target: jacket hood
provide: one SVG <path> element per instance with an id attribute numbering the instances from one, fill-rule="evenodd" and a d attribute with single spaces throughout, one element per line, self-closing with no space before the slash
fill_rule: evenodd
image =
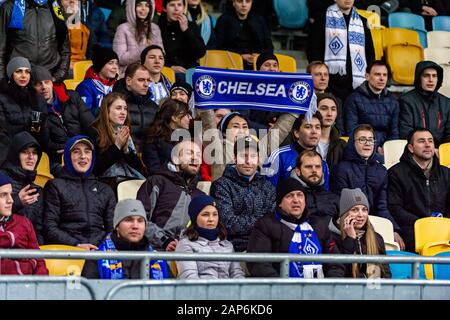
<path id="1" fill-rule="evenodd" d="M 357 153 L 355 145 L 354 131 L 353 131 L 350 136 L 347 144 L 344 150 L 343 159 L 341 160 L 344 160 L 357 163 L 365 163 L 365 160 Z M 372 154 L 367 161 L 369 163 L 374 163 L 378 161 L 378 157 L 376 155 L 376 146 L 375 144 L 374 149 Z"/>
<path id="2" fill-rule="evenodd" d="M 95 150 L 93 147 L 92 154 L 92 159 L 90 168 L 84 173 L 82 174 L 77 172 L 74 167 L 70 156 L 71 152 L 70 151 L 73 146 L 81 139 L 86 139 L 90 141 L 91 141 L 92 145 L 94 145 L 89 137 L 88 137 L 84 135 L 76 135 L 68 140 L 65 145 L 64 150 L 64 167 L 68 174 L 69 173 L 71 176 L 76 177 L 86 177 L 90 176 L 92 172 L 95 165 L 96 156 L 95 155 Z"/>
<path id="3" fill-rule="evenodd" d="M 140 2 L 140 0 L 127 0 L 126 5 L 126 12 L 127 22 L 134 28 L 136 25 L 136 12 L 135 10 L 136 6 L 136 2 Z M 155 5 L 154 0 L 151 0 L 151 6 L 149 14 L 151 15 L 150 23 L 153 19 L 155 10 Z"/>
<path id="4" fill-rule="evenodd" d="M 331 232 L 339 235 L 340 237 L 341 235 L 341 231 L 337 224 L 337 219 L 333 218 L 334 219 L 330 219 L 329 223 L 328 228 Z"/>
<path id="5" fill-rule="evenodd" d="M 190 192 L 197 188 L 197 184 L 198 180 L 196 177 L 193 178 L 188 181 L 185 176 L 181 173 L 177 171 L 175 166 L 173 163 L 169 162 L 166 166 L 162 167 L 160 171 L 154 174 L 163 176 L 174 183 L 175 184 L 184 188 L 188 188 Z"/>
<path id="6" fill-rule="evenodd" d="M 325 183 L 324 175 L 322 175 L 322 177 L 321 182 L 317 185 L 312 187 L 308 185 L 299 177 L 295 171 L 295 168 L 291 170 L 290 177 L 291 177 L 297 180 L 304 186 L 306 190 L 316 190 L 323 189 L 324 181 Z"/>
<path id="7" fill-rule="evenodd" d="M 412 154 L 409 150 L 407 144 L 404 149 L 404 151 L 400 159 L 400 162 L 403 162 L 407 164 L 415 170 L 421 174 L 423 174 L 423 171 L 416 162 L 413 158 Z M 439 160 L 436 155 L 435 153 L 433 156 L 433 162 L 431 170 L 435 170 L 435 169 L 439 164 Z"/>
<path id="8" fill-rule="evenodd" d="M 428 68 L 432 68 L 436 70 L 437 72 L 438 78 L 437 85 L 434 91 L 435 93 L 439 90 L 442 85 L 443 81 L 443 68 L 434 62 L 430 61 L 423 61 L 416 64 L 415 73 L 414 85 L 416 89 L 420 92 L 424 91 L 421 86 L 421 82 L 420 77 L 424 70 Z"/>

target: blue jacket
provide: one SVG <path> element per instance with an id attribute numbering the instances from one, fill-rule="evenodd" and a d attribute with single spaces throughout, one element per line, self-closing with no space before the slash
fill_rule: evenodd
<path id="1" fill-rule="evenodd" d="M 236 251 L 239 252 L 246 250 L 248 241 L 251 233 L 257 220 L 262 217 L 267 213 L 272 213 L 275 208 L 275 197 L 276 193 L 275 189 L 270 182 L 257 172 L 250 182 L 247 177 L 239 175 L 235 165 L 228 165 L 226 168 L 222 177 L 212 183 L 210 192 L 211 196 L 215 199 L 220 216 L 220 220 L 224 225 L 229 233 L 227 239 L 231 241 Z"/>
<path id="2" fill-rule="evenodd" d="M 330 178 L 330 190 L 340 195 L 342 188 L 351 188 L 349 189 L 360 188 L 366 195 L 369 202 L 369 214 L 389 219 L 393 223 L 395 232 L 401 230 L 388 209 L 387 196 L 388 178 L 387 169 L 378 161 L 375 151 L 366 161 L 358 155 L 355 146 L 354 135 L 351 135 L 344 152 L 343 160 L 337 165 L 334 168 Z"/>
<path id="3" fill-rule="evenodd" d="M 81 98 L 92 113 L 96 118 L 100 111 L 100 105 L 102 100 L 104 96 L 108 93 L 112 92 L 112 85 L 106 94 L 100 90 L 95 85 L 92 79 L 84 79 L 76 88 L 76 90 L 79 94 Z"/>
<path id="4" fill-rule="evenodd" d="M 345 102 L 344 111 L 345 126 L 347 134 L 350 136 L 354 129 L 360 124 L 369 124 L 375 129 L 375 138 L 377 142 L 377 146 L 382 146 L 385 141 L 390 140 L 399 139 L 399 102 L 385 89 L 378 95 L 372 92 L 368 87 L 367 80 L 353 92 Z"/>
<path id="5" fill-rule="evenodd" d="M 305 150 L 297 142 L 293 142 L 295 143 L 282 147 L 273 151 L 269 157 L 263 165 L 262 174 L 267 176 L 267 179 L 276 187 L 281 181 L 290 177 L 291 170 L 295 168 L 296 164 L 296 160 L 299 154 Z M 323 160 L 324 186 L 325 190 L 329 190 L 329 171 L 328 166 L 325 160 Z"/>

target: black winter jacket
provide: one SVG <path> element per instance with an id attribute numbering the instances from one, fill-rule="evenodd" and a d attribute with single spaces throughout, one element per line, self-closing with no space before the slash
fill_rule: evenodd
<path id="1" fill-rule="evenodd" d="M 228 165 L 226 168 L 222 177 L 214 181 L 211 186 L 210 194 L 216 201 L 217 208 L 220 216 L 220 220 L 227 229 L 227 240 L 231 241 L 236 252 L 246 251 L 248 240 L 257 220 L 266 214 L 274 211 L 276 191 L 272 184 L 263 176 L 257 172 L 250 182 L 247 177 L 239 175 L 235 165 Z"/>
<path id="2" fill-rule="evenodd" d="M 443 80 L 443 68 L 431 61 L 424 61 L 418 63 L 416 67 L 415 74 L 414 89 L 400 97 L 399 101 L 400 105 L 399 130 L 400 138 L 405 139 L 412 130 L 416 128 L 426 128 L 430 130 L 434 136 L 436 145 L 450 141 L 450 99 L 436 91 L 442 86 Z M 437 70 L 438 80 L 436 88 L 434 92 L 428 93 L 422 90 L 420 82 L 421 75 L 426 68 L 432 68 Z"/>
<path id="3" fill-rule="evenodd" d="M 443 166 L 439 165 L 439 161 L 435 155 L 434 157 L 429 179 L 427 179 L 422 170 L 414 160 L 406 146 L 399 163 L 389 169 L 389 184 L 388 201 L 390 211 L 398 223 L 401 229 L 401 234 L 408 251 L 415 252 L 414 237 L 414 224 L 417 219 L 431 216 L 431 212 L 441 212 L 445 217 L 450 217 L 450 203 L 446 200 L 450 198 L 450 170 Z"/>
<path id="4" fill-rule="evenodd" d="M 1 5 L 0 12 L 0 80 L 6 76 L 6 66 L 9 60 L 14 57 L 21 56 L 26 57 L 32 65 L 40 65 L 50 70 L 56 80 L 64 80 L 69 68 L 70 62 L 70 49 L 67 28 L 64 21 L 58 19 L 55 14 L 52 7 L 52 0 L 42 6 L 37 5 L 34 1 L 26 0 L 25 14 L 23 20 L 24 30 L 14 29 L 8 27 L 11 17 L 14 5 L 14 0 L 8 0 Z"/>
<path id="5" fill-rule="evenodd" d="M 97 246 L 107 234 L 113 230 L 113 216 L 116 203 L 115 197 L 111 188 L 105 184 L 98 181 L 92 175 L 86 178 L 75 177 L 70 175 L 64 168 L 60 178 L 49 181 L 44 188 L 45 209 L 44 216 L 44 235 L 46 243 L 51 244 L 63 244 L 75 246 L 81 243 L 89 243 Z"/>
<path id="6" fill-rule="evenodd" d="M 157 141 L 150 143 L 146 142 L 143 146 L 142 160 L 147 169 L 151 173 L 156 173 L 160 171 L 161 167 L 166 166 L 170 162 L 171 158 L 171 154 L 174 146 L 177 142 L 168 142 L 162 139 L 158 139 Z"/>
<path id="7" fill-rule="evenodd" d="M 332 172 L 333 168 L 342 160 L 344 153 L 345 148 L 347 144 L 344 140 L 341 139 L 341 135 L 338 129 L 334 126 L 333 126 L 330 133 L 330 141 L 327 155 L 325 159 L 329 168 L 329 172 Z"/>

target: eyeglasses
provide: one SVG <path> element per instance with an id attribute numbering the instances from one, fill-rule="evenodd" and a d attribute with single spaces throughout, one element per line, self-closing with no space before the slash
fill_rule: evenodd
<path id="1" fill-rule="evenodd" d="M 368 144 L 366 145 L 374 145 L 376 141 L 375 139 L 368 139 L 364 137 L 362 137 L 357 139 L 356 139 L 360 144 L 364 145 Z"/>

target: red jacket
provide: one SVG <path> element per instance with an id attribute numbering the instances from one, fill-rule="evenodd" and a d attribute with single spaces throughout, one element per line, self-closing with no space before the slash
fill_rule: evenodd
<path id="1" fill-rule="evenodd" d="M 34 229 L 30 220 L 23 216 L 13 214 L 7 222 L 0 222 L 0 248 L 5 249 L 39 249 L 39 248 Z M 5 275 L 48 275 L 48 271 L 43 259 L 14 259 L 2 258 L 0 261 L 0 274 Z"/>

